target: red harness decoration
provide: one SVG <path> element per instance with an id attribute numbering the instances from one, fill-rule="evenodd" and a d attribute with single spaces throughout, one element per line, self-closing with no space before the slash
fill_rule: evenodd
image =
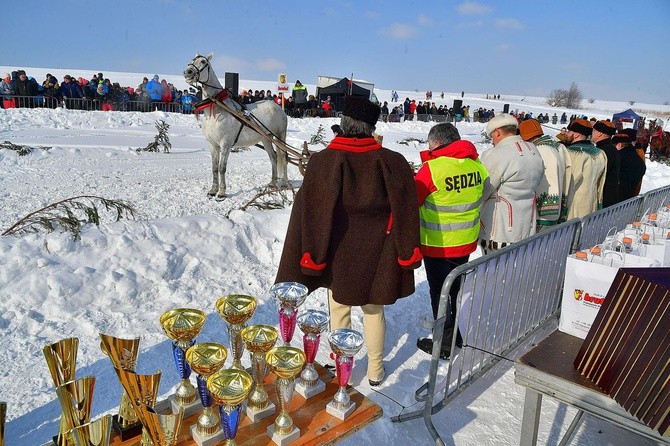
<path id="1" fill-rule="evenodd" d="M 214 115 L 216 111 L 216 103 L 210 98 L 202 101 L 195 107 L 194 112 L 196 119 L 199 119 L 199 114 L 205 112 L 203 111 L 209 108 L 210 116 Z M 222 102 L 229 98 L 228 90 L 224 89 L 213 98 Z"/>

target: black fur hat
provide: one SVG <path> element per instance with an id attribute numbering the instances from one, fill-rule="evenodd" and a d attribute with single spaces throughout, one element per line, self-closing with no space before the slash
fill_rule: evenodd
<path id="1" fill-rule="evenodd" d="M 374 127 L 378 120 L 381 113 L 381 108 L 367 99 L 356 96 L 346 96 L 344 106 L 343 115 L 348 116 L 354 119 L 365 122 Z"/>

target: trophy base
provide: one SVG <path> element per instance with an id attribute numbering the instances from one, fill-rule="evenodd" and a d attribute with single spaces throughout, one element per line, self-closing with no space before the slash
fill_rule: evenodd
<path id="1" fill-rule="evenodd" d="M 263 409 L 258 410 L 247 406 L 246 409 L 246 413 L 249 419 L 254 423 L 255 423 L 272 415 L 275 413 L 275 406 L 270 400 L 267 407 Z"/>
<path id="2" fill-rule="evenodd" d="M 201 402 L 198 397 L 192 404 L 186 405 L 182 405 L 177 403 L 175 400 L 174 394 L 168 398 L 171 406 L 172 413 L 176 415 L 182 407 L 184 412 L 183 417 L 186 418 L 197 413 L 202 411 L 203 407 Z"/>
<path id="3" fill-rule="evenodd" d="M 319 379 L 316 381 L 315 385 L 311 386 L 305 386 L 301 380 L 297 380 L 295 384 L 295 391 L 299 394 L 306 399 L 310 398 L 324 391 L 325 391 L 326 387 L 325 383 Z"/>
<path id="4" fill-rule="evenodd" d="M 341 420 L 345 420 L 356 408 L 356 404 L 352 401 L 347 409 L 342 410 L 336 407 L 335 406 L 332 401 L 327 404 L 326 408 L 326 412 L 335 417 Z"/>
<path id="5" fill-rule="evenodd" d="M 112 425 L 114 430 L 122 441 L 141 435 L 142 431 L 142 425 L 139 421 L 131 425 L 124 426 L 119 422 L 119 418 L 118 414 L 113 415 L 112 421 Z"/>
<path id="6" fill-rule="evenodd" d="M 281 435 L 275 433 L 275 427 L 273 423 L 267 427 L 266 433 L 276 445 L 281 446 L 285 446 L 295 441 L 300 438 L 300 431 L 296 426 L 289 434 Z"/>
<path id="7" fill-rule="evenodd" d="M 195 443 L 199 446 L 212 446 L 221 442 L 225 441 L 225 437 L 224 432 L 220 430 L 216 434 L 208 436 L 203 436 L 197 433 L 197 424 L 195 424 L 190 427 L 191 435 Z"/>

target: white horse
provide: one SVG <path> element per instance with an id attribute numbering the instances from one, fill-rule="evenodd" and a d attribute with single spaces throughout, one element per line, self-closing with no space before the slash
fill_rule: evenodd
<path id="1" fill-rule="evenodd" d="M 225 176 L 229 154 L 233 147 L 248 147 L 261 142 L 271 161 L 272 167 L 272 180 L 270 184 L 278 188 L 288 187 L 287 174 L 288 154 L 280 149 L 275 150 L 271 141 L 257 132 L 217 105 L 212 104 L 212 108 L 202 111 L 202 130 L 209 145 L 212 158 L 212 186 L 207 195 L 222 199 L 226 196 Z M 193 86 L 202 85 L 203 99 L 216 98 L 229 107 L 244 114 L 243 107 L 229 97 L 217 78 L 210 64 L 212 53 L 205 56 L 197 54 L 183 71 L 186 82 Z M 245 105 L 246 114 L 270 134 L 275 136 L 282 141 L 286 141 L 287 129 L 287 118 L 282 108 L 269 99 Z"/>

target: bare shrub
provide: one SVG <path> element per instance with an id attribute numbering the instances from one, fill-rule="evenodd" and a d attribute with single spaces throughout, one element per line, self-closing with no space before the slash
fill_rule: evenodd
<path id="1" fill-rule="evenodd" d="M 576 108 L 580 108 L 583 95 L 577 83 L 573 81 L 568 89 L 556 89 L 552 91 L 547 99 L 548 104 L 555 107 Z"/>

